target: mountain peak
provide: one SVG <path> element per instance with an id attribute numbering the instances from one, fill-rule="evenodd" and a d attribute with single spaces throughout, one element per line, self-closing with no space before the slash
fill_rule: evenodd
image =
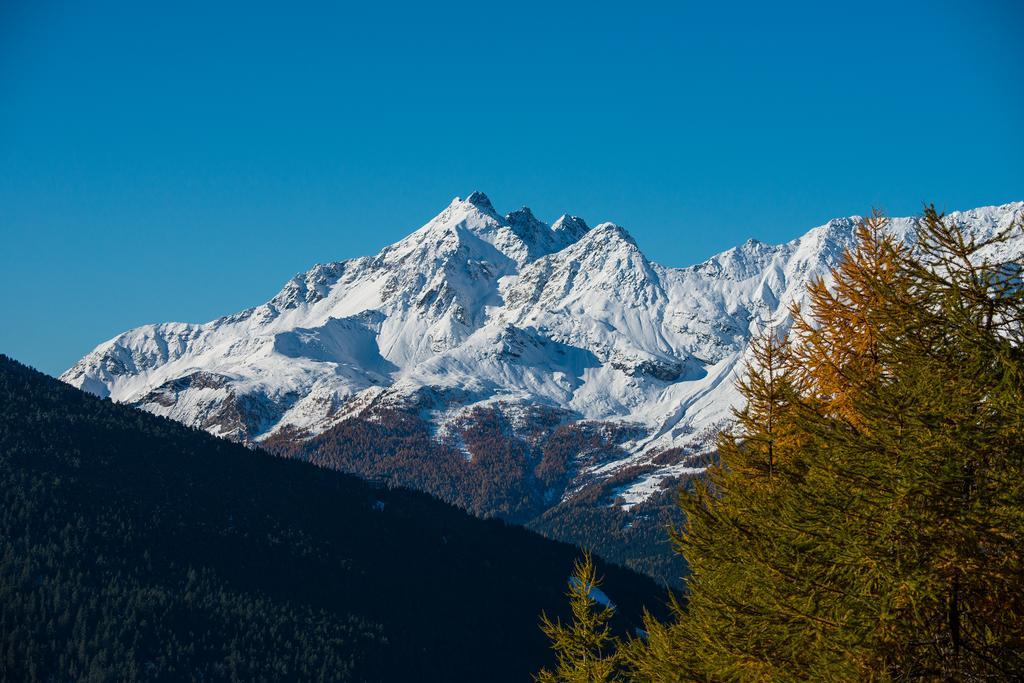
<path id="1" fill-rule="evenodd" d="M 505 219 L 511 223 L 528 222 L 536 221 L 536 218 L 529 207 L 524 206 L 506 215 Z"/>
<path id="2" fill-rule="evenodd" d="M 577 240 L 590 230 L 589 227 L 583 219 L 577 216 L 567 214 L 563 214 L 552 226 L 552 230 L 557 234 L 566 235 L 566 242 L 573 242 Z"/>
<path id="3" fill-rule="evenodd" d="M 603 243 L 605 242 L 620 241 L 628 244 L 637 249 L 637 243 L 629 232 L 621 226 L 611 222 L 606 222 L 598 225 L 592 230 L 589 231 L 588 236 L 591 240 Z"/>
<path id="4" fill-rule="evenodd" d="M 465 200 L 465 202 L 472 205 L 483 212 L 492 214 L 496 213 L 494 208 L 490 200 L 487 195 L 480 191 L 473 191 Z"/>

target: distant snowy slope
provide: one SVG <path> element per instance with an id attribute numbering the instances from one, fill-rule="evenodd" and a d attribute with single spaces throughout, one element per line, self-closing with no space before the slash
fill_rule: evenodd
<path id="1" fill-rule="evenodd" d="M 827 273 L 851 243 L 859 217 L 837 218 L 784 245 L 768 245 L 752 240 L 689 268 L 667 268 L 648 260 L 625 229 L 607 222 L 590 229 L 580 217 L 564 216 L 548 226 L 526 208 L 501 216 L 481 192 L 457 199 L 427 224 L 377 255 L 318 265 L 291 279 L 275 297 L 263 305 L 203 324 L 166 323 L 135 328 L 99 346 L 60 377 L 70 384 L 239 441 L 312 438 L 351 418 L 373 416 L 382 410 L 402 411 L 429 424 L 437 443 L 460 448 L 459 426 L 483 409 L 502 414 L 509 438 L 530 446 L 540 444 L 562 426 L 605 424 L 615 427 L 618 441 L 608 456 L 577 462 L 563 487 L 544 493 L 564 501 L 589 483 L 618 476 L 619 505 L 629 508 L 659 490 L 660 483 L 697 472 L 717 430 L 725 423 L 738 397 L 732 385 L 752 336 L 769 325 L 788 326 L 788 305 L 801 297 L 812 278 Z M 952 214 L 952 218 L 977 235 L 990 234 L 1023 215 L 1024 201 Z M 889 228 L 902 239 L 914 240 L 914 219 L 897 218 Z M 1024 254 L 1024 240 L 1019 236 L 1005 249 Z"/>

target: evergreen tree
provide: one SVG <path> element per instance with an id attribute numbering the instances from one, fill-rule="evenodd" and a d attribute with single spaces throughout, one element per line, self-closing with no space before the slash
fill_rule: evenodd
<path id="1" fill-rule="evenodd" d="M 575 565 L 567 593 L 573 617 L 570 624 L 562 624 L 560 620 L 551 620 L 545 613 L 541 618 L 541 628 L 550 639 L 557 658 L 555 671 L 542 670 L 537 677 L 538 683 L 601 683 L 618 680 L 616 659 L 614 655 L 618 640 L 612 633 L 609 624 L 614 612 L 610 605 L 600 606 L 594 595 L 601 582 L 598 577 L 590 554 L 586 553 Z"/>

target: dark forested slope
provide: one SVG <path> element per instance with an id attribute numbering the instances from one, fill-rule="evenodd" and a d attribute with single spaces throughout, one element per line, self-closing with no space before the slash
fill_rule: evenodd
<path id="1" fill-rule="evenodd" d="M 419 492 L 375 487 L 356 478 L 244 448 L 152 415 L 94 398 L 0 355 L 0 665 L 0 678 L 7 680 L 267 680 L 524 680 L 550 657 L 536 621 L 541 610 L 560 614 L 567 577 L 578 550 L 501 522 L 479 520 Z M 641 604 L 660 612 L 666 596 L 652 581 L 617 566 L 603 566 L 606 591 L 617 604 L 617 629 L 626 630 L 638 623 Z"/>

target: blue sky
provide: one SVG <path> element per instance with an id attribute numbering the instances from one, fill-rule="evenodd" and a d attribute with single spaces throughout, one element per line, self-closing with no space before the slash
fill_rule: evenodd
<path id="1" fill-rule="evenodd" d="M 1024 199 L 1024 60 L 1022 3 L 1012 1 L 807 3 L 501 3 L 387 5 L 354 9 L 345 3 L 218 3 L 56 2 L 11 0 L 0 5 L 0 266 L 0 350 L 50 373 L 59 373 L 98 343 L 134 325 L 168 320 L 203 321 L 265 301 L 292 275 L 314 263 L 373 253 L 419 226 L 455 197 L 482 188 L 504 212 L 528 203 L 542 219 L 573 211 L 593 223 L 610 219 L 627 227 L 648 256 L 667 265 L 689 265 L 748 238 L 783 242 L 836 215 L 863 213 L 875 205 L 897 215 L 916 214 L 925 200 L 951 210 Z"/>

